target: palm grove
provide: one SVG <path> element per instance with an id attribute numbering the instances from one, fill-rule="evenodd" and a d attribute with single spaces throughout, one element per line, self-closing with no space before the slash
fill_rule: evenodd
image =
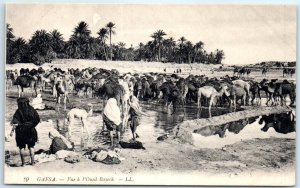
<path id="1" fill-rule="evenodd" d="M 139 43 L 137 47 L 133 48 L 132 44 L 128 49 L 123 41 L 116 44 L 112 44 L 112 38 L 116 33 L 116 25 L 110 21 L 105 27 L 99 29 L 97 33 L 97 37 L 92 37 L 87 23 L 82 21 L 76 25 L 68 41 L 64 41 L 62 34 L 57 29 L 49 32 L 45 30 L 38 30 L 34 32 L 29 42 L 22 38 L 14 36 L 12 27 L 7 23 L 7 34 L 6 43 L 7 47 L 6 54 L 6 63 L 10 64 L 32 62 L 38 65 L 40 65 L 46 62 L 50 62 L 54 59 L 91 59 L 121 61 L 155 61 L 164 62 L 187 63 L 221 64 L 224 57 L 224 52 L 218 49 L 213 52 L 207 52 L 204 48 L 204 44 L 201 40 L 195 44 L 183 37 L 181 37 L 177 40 L 171 37 L 167 38 L 166 33 L 162 30 L 158 30 L 151 35 L 150 36 L 151 40 L 146 43 Z"/>

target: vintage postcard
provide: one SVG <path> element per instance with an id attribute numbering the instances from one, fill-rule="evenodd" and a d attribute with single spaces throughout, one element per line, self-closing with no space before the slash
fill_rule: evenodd
<path id="1" fill-rule="evenodd" d="M 5 133 L 5 154 L 4 177 L 5 184 L 132 185 L 175 185 L 290 186 L 295 185 L 296 111 L 296 47 L 297 7 L 292 5 L 262 5 L 138 4 L 6 4 L 6 26 Z"/>

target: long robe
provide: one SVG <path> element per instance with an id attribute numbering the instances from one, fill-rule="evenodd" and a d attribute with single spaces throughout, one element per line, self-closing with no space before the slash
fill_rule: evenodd
<path id="1" fill-rule="evenodd" d="M 26 113 L 22 113 L 20 109 L 17 109 L 17 110 L 13 116 L 12 123 L 13 124 L 18 124 L 18 125 L 15 130 L 16 132 L 16 140 L 17 146 L 20 148 L 24 148 L 26 144 L 30 147 L 34 147 L 34 146 L 38 139 L 38 135 L 36 130 L 35 128 L 38 124 L 40 121 L 39 115 L 38 115 L 37 111 L 30 106 L 26 109 Z"/>

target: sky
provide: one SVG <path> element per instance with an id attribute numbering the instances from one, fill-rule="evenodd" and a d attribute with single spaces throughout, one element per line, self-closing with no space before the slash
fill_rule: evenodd
<path id="1" fill-rule="evenodd" d="M 264 61 L 296 61 L 296 6 L 286 5 L 196 5 L 164 5 L 166 4 L 156 5 L 89 4 L 6 4 L 6 22 L 12 26 L 15 36 L 24 38 L 28 40 L 36 30 L 44 29 L 50 31 L 56 29 L 63 34 L 64 40 L 68 40 L 75 26 L 81 21 L 87 22 L 92 33 L 95 38 L 99 29 L 104 27 L 110 21 L 116 24 L 116 34 L 112 36 L 112 43 L 125 42 L 127 47 L 137 47 L 140 42 L 144 43 L 152 39 L 150 35 L 161 28 L 167 34 L 165 38 L 173 37 L 177 40 L 182 36 L 189 40 L 194 44 L 200 41 L 204 42 L 204 49 L 208 51 L 214 51 L 219 48 L 224 51 L 225 55 L 224 64 L 245 64 L 256 63 Z"/>

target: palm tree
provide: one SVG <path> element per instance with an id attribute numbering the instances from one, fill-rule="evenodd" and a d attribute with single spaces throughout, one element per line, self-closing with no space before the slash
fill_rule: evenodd
<path id="1" fill-rule="evenodd" d="M 179 44 L 180 50 L 180 54 L 179 59 L 179 63 L 183 63 L 180 61 L 182 60 L 183 52 L 182 53 L 183 49 L 183 46 L 185 41 L 186 41 L 185 37 L 181 36 L 183 37 L 180 37 L 178 41 L 181 43 Z"/>
<path id="2" fill-rule="evenodd" d="M 6 24 L 6 63 L 10 63 L 8 64 L 14 63 L 17 61 L 13 59 L 14 56 L 12 54 L 12 45 L 14 41 L 15 36 L 14 36 L 13 32 L 13 28 L 9 25 L 11 24 Z"/>
<path id="3" fill-rule="evenodd" d="M 148 41 L 146 45 L 144 47 L 144 56 L 147 61 L 153 61 L 155 57 L 153 56 L 155 56 L 155 52 L 156 46 L 154 41 Z"/>
<path id="4" fill-rule="evenodd" d="M 152 34 L 151 36 L 153 39 L 153 41 L 149 41 L 148 44 L 149 46 L 152 50 L 153 56 L 155 57 L 153 57 L 157 62 L 158 60 L 157 53 L 156 53 L 158 45 L 158 43 L 156 33 Z"/>
<path id="5" fill-rule="evenodd" d="M 108 38 L 107 34 L 108 36 L 108 30 L 106 28 L 102 28 L 96 33 L 100 36 L 97 37 L 101 40 L 99 41 L 104 44 L 107 38 Z"/>
<path id="6" fill-rule="evenodd" d="M 195 62 L 199 51 L 201 51 L 203 48 L 204 43 L 201 41 L 200 41 L 196 43 L 194 47 L 195 49 L 195 54 L 193 62 Z"/>
<path id="7" fill-rule="evenodd" d="M 168 61 L 174 61 L 175 59 L 175 51 L 176 43 L 174 39 L 175 38 L 170 37 L 169 39 L 163 40 L 162 44 L 163 44 L 164 53 L 165 57 Z"/>
<path id="8" fill-rule="evenodd" d="M 55 29 L 56 30 L 54 30 L 50 32 L 51 40 L 51 47 L 52 47 L 54 52 L 58 53 L 62 53 L 63 51 L 63 50 L 65 43 L 63 39 L 62 35 L 59 31 Z"/>
<path id="9" fill-rule="evenodd" d="M 88 24 L 86 22 L 82 21 L 74 28 L 73 32 L 75 33 L 73 35 L 77 37 L 84 37 L 86 38 L 90 36 L 91 32 L 88 28 Z"/>
<path id="10" fill-rule="evenodd" d="M 187 41 L 184 46 L 184 48 L 187 54 L 187 60 L 190 65 L 191 65 L 191 55 L 193 48 L 193 44 L 189 41 Z"/>
<path id="11" fill-rule="evenodd" d="M 138 52 L 139 56 L 139 59 L 141 62 L 143 54 L 144 44 L 140 42 L 138 46 L 139 46 L 139 54 Z"/>
<path id="12" fill-rule="evenodd" d="M 33 52 L 39 52 L 43 54 L 47 54 L 46 53 L 50 48 L 52 48 L 50 44 L 51 44 L 51 35 L 45 30 L 37 30 L 33 35 L 29 42 L 30 47 Z"/>
<path id="13" fill-rule="evenodd" d="M 111 22 L 109 22 L 106 26 L 107 30 L 108 28 L 110 43 L 110 60 L 112 60 L 112 51 L 111 36 L 113 34 L 115 34 L 114 27 L 115 29 L 115 24 Z"/>
<path id="14" fill-rule="evenodd" d="M 14 58 L 16 63 L 23 62 L 29 62 L 29 47 L 25 39 L 24 39 L 20 37 L 16 39 L 12 45 L 12 54 Z"/>
<path id="15" fill-rule="evenodd" d="M 79 54 L 79 58 L 87 58 L 86 56 L 87 54 L 86 49 L 87 51 L 87 47 L 90 43 L 90 41 L 91 35 L 90 37 L 91 32 L 88 28 L 88 24 L 86 22 L 82 21 L 80 22 L 79 22 L 77 26 L 74 28 L 73 33 L 70 39 L 71 40 L 73 40 L 72 44 L 77 46 L 78 51 L 75 52 L 79 53 L 75 55 L 73 51 L 73 53 L 77 58 Z M 73 49 L 75 49 L 74 47 Z"/>
<path id="16" fill-rule="evenodd" d="M 224 57 L 224 53 L 223 50 L 221 50 L 217 49 L 215 53 L 215 63 L 217 64 L 221 64 L 222 63 L 222 59 L 226 58 Z"/>
<path id="17" fill-rule="evenodd" d="M 176 46 L 176 42 L 174 38 L 172 37 L 171 36 L 168 40 L 171 48 L 172 50 L 173 53 L 174 51 Z"/>
<path id="18" fill-rule="evenodd" d="M 9 42 L 13 41 L 13 40 L 15 37 L 13 33 L 13 28 L 9 25 L 11 24 L 6 24 L 6 36 L 7 44 L 9 44 Z"/>
<path id="19" fill-rule="evenodd" d="M 214 52 L 210 52 L 208 55 L 208 64 L 214 64 L 215 57 L 213 53 Z"/>
<path id="20" fill-rule="evenodd" d="M 183 45 L 186 40 L 186 38 L 182 36 L 183 37 L 180 37 L 178 41 L 180 42 L 181 48 L 182 50 Z"/>
<path id="21" fill-rule="evenodd" d="M 159 30 L 157 31 L 153 34 L 151 36 L 157 44 L 158 46 L 158 61 L 161 61 L 161 45 L 163 38 L 163 36 L 167 35 L 166 34 L 163 30 Z"/>
<path id="22" fill-rule="evenodd" d="M 108 37 L 108 30 L 105 28 L 101 28 L 98 32 L 97 34 L 99 35 L 98 37 L 100 41 L 100 43 L 102 47 L 105 57 L 106 62 L 108 58 L 108 56 L 106 50 L 106 46 L 105 48 L 106 44 L 105 43 Z"/>
<path id="23" fill-rule="evenodd" d="M 72 37 L 71 37 L 67 43 L 66 46 L 65 50 L 66 56 L 67 54 L 69 58 L 74 58 L 76 59 L 80 58 L 79 47 L 79 45 L 76 40 Z"/>
<path id="24" fill-rule="evenodd" d="M 92 37 L 89 37 L 86 42 L 82 45 L 82 51 L 84 55 L 84 58 L 87 59 L 95 59 L 96 51 L 97 50 L 96 39 Z"/>
<path id="25" fill-rule="evenodd" d="M 32 56 L 32 60 L 39 65 L 45 62 L 49 62 L 56 56 L 51 46 L 51 35 L 45 30 L 37 30 L 29 41 L 30 51 Z"/>
<path id="26" fill-rule="evenodd" d="M 118 55 L 120 60 L 124 60 L 123 57 L 123 51 L 126 45 L 124 42 L 120 42 L 117 44 L 118 48 L 118 52 L 119 50 Z"/>

